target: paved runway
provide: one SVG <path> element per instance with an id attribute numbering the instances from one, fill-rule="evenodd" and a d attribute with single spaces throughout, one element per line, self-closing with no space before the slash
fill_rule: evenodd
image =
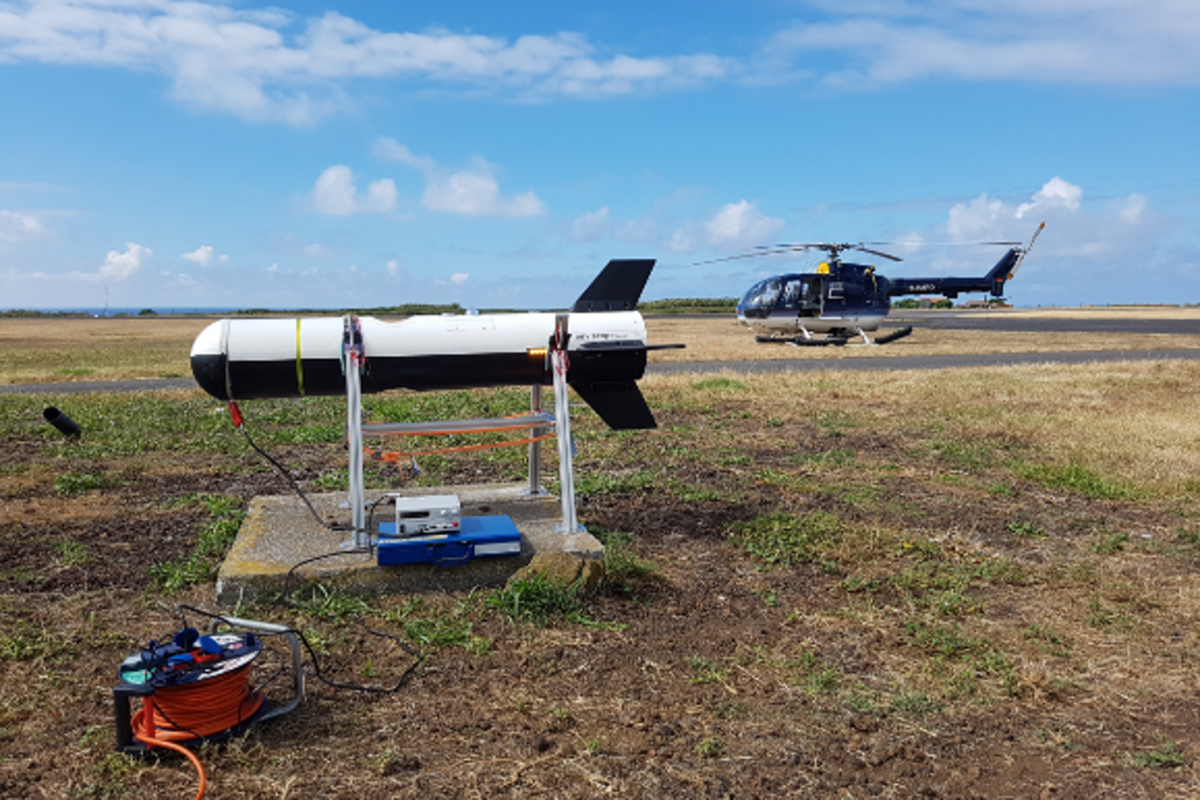
<path id="1" fill-rule="evenodd" d="M 1122 332 L 1134 334 L 1200 335 L 1200 309 L 1196 309 L 1195 319 L 1153 319 L 1123 318 L 1118 311 L 1111 317 L 1093 317 L 1089 315 L 1069 318 L 1057 318 L 1024 316 L 1017 312 L 894 310 L 887 316 L 884 327 L 891 328 L 913 325 L 919 328 L 942 329 L 989 330 L 1007 332 L 1037 332 L 1054 333 L 1077 332 Z"/>

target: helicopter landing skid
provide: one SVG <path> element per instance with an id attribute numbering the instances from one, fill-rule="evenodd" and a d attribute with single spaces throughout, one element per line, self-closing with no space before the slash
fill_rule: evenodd
<path id="1" fill-rule="evenodd" d="M 794 346 L 827 346 L 831 345 L 840 346 L 846 345 L 847 337 L 806 338 L 800 335 L 791 337 L 761 336 L 756 337 L 756 341 L 760 343 L 773 343 L 786 344 Z"/>
<path id="2" fill-rule="evenodd" d="M 905 337 L 909 335 L 913 332 L 913 326 L 907 326 L 907 327 L 894 331 L 884 336 L 876 338 L 875 343 L 878 344 L 885 344 Z"/>

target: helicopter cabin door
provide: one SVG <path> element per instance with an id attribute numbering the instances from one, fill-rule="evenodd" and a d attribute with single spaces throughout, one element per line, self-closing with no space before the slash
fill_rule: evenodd
<path id="1" fill-rule="evenodd" d="M 856 286 L 853 282 L 838 280 L 829 280 L 826 285 L 824 308 L 824 313 L 836 317 L 844 316 L 853 307 L 849 301 L 856 295 L 855 291 Z M 862 298 L 854 298 L 860 300 Z"/>
<path id="2" fill-rule="evenodd" d="M 813 276 L 790 276 L 785 282 L 782 295 L 781 304 L 784 309 L 795 312 L 799 318 L 820 316 L 822 305 L 821 278 Z"/>

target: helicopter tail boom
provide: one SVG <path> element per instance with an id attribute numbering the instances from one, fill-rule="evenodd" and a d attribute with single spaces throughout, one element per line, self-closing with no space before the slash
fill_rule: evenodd
<path id="1" fill-rule="evenodd" d="M 890 296 L 913 294 L 940 294 L 948 298 L 955 298 L 961 292 L 988 292 L 995 297 L 1002 297 L 1005 283 L 1012 275 L 1021 253 L 1020 248 L 1011 248 L 984 277 L 972 278 L 950 277 L 938 278 L 889 278 L 888 292 Z"/>

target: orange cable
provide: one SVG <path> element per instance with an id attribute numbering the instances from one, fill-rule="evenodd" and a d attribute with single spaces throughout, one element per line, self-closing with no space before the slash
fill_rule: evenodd
<path id="1" fill-rule="evenodd" d="M 386 436 L 390 435 L 405 436 L 425 436 L 471 434 L 509 431 L 512 427 L 482 427 L 472 429 L 445 431 L 421 431 L 417 432 L 400 430 L 394 431 L 372 432 L 371 436 Z M 551 423 L 535 420 L 541 424 L 529 426 L 531 427 L 549 427 Z M 513 415 L 504 419 L 516 419 L 526 415 Z"/>
<path id="2" fill-rule="evenodd" d="M 549 434 L 544 436 L 494 443 L 486 443 L 412 452 L 408 453 L 396 451 L 382 451 L 364 447 L 364 454 L 373 459 L 394 462 L 402 458 L 447 453 L 473 451 L 534 443 L 553 438 L 555 434 Z"/>
<path id="3" fill-rule="evenodd" d="M 260 709 L 263 699 L 261 692 L 247 685 L 248 664 L 219 676 L 182 685 L 161 687 L 143 701 L 143 707 L 132 717 L 132 727 L 135 737 L 151 747 L 160 746 L 180 752 L 190 760 L 198 772 L 200 784 L 196 800 L 203 797 L 206 787 L 206 777 L 200 761 L 191 751 L 176 743 L 214 735 L 244 723 Z"/>

